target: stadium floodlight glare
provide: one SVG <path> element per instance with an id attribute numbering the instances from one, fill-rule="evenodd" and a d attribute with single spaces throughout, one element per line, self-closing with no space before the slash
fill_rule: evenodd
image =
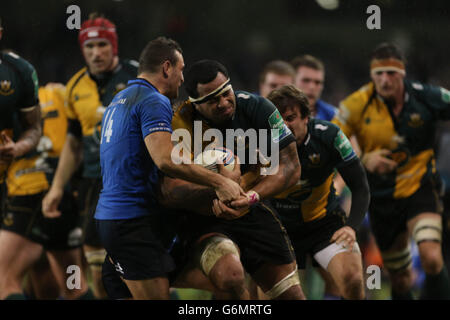
<path id="1" fill-rule="evenodd" d="M 334 10 L 338 8 L 339 6 L 339 0 L 316 0 L 316 1 L 319 5 L 321 7 L 324 9 L 329 10 Z"/>

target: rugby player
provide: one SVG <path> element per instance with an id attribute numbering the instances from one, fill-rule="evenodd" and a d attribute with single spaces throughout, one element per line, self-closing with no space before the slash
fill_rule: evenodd
<path id="1" fill-rule="evenodd" d="M 42 198 L 47 190 L 58 161 L 58 156 L 63 146 L 67 125 L 67 121 L 64 111 L 64 86 L 57 84 L 49 84 L 39 89 L 39 100 L 42 106 L 43 134 L 35 151 L 13 161 L 9 168 L 6 182 L 8 190 L 7 206 L 2 225 L 2 229 L 16 234 L 26 239 L 32 243 L 26 250 L 27 259 L 21 258 L 10 259 L 9 255 L 21 256 L 15 251 L 7 254 L 9 265 L 8 275 L 17 273 L 20 278 L 16 276 L 12 278 L 21 285 L 25 272 L 31 270 L 29 279 L 33 285 L 34 297 L 38 299 L 55 297 L 51 295 L 51 291 L 45 292 L 46 287 L 52 289 L 54 279 L 58 290 L 57 297 L 65 299 L 92 299 L 92 294 L 88 287 L 85 273 L 80 268 L 80 287 L 73 290 L 67 286 L 68 277 L 67 268 L 72 265 L 82 266 L 82 232 L 79 226 L 79 216 L 74 197 L 68 188 L 64 193 L 63 200 L 58 209 L 64 214 L 54 219 L 45 219 L 41 211 Z M 44 250 L 48 263 L 49 269 L 44 271 L 40 257 Z M 38 261 L 37 268 L 33 267 Z M 15 247 L 16 251 L 22 249 Z M 43 282 L 44 279 L 51 282 Z M 41 275 L 36 273 L 42 271 Z"/>
<path id="2" fill-rule="evenodd" d="M 41 118 L 41 112 L 38 96 L 38 81 L 36 72 L 32 65 L 14 53 L 1 52 L 0 57 L 0 76 L 2 83 L 0 90 L 1 126 L 1 134 L 0 157 L 2 171 L 1 175 L 2 179 L 7 177 L 8 189 L 7 209 L 2 220 L 2 228 L 0 232 L 0 293 L 0 299 L 23 299 L 22 282 L 25 273 L 41 255 L 44 245 L 52 244 L 54 250 L 49 252 L 49 258 L 52 264 L 60 266 L 57 273 L 60 279 L 65 275 L 66 270 L 61 270 L 68 263 L 76 263 L 77 259 L 71 259 L 71 251 L 62 253 L 57 251 L 67 243 L 53 235 L 61 230 L 55 230 L 55 226 L 46 225 L 40 210 L 40 203 L 42 196 L 48 185 L 43 168 L 36 169 L 39 158 L 35 152 L 42 133 Z M 65 281 L 60 293 L 66 298 L 79 298 L 85 295 L 88 289 L 86 283 L 81 280 L 81 290 L 75 290 L 69 293 Z M 0 23 L 0 39 L 3 31 Z M 49 237 L 48 231 L 54 231 Z"/>
<path id="3" fill-rule="evenodd" d="M 170 227 L 166 222 L 166 214 L 159 205 L 156 196 L 158 177 L 161 172 L 175 178 L 181 178 L 213 188 L 219 199 L 229 201 L 239 198 L 244 193 L 237 183 L 225 177 L 194 164 L 178 163 L 177 155 L 172 153 L 172 107 L 169 99 L 177 99 L 179 86 L 184 82 L 183 76 L 184 62 L 181 48 L 175 41 L 162 37 L 149 42 L 141 54 L 138 78 L 128 82 L 128 87 L 114 97 L 103 118 L 100 148 L 100 159 L 102 171 L 103 185 L 95 216 L 99 233 L 108 254 L 105 264 L 110 267 L 114 265 L 116 273 L 122 278 L 134 299 L 169 299 L 168 273 L 174 269 L 174 261 L 167 251 L 167 245 L 172 240 L 168 236 Z M 105 282 L 109 275 L 105 271 Z"/>
<path id="4" fill-rule="evenodd" d="M 316 57 L 306 54 L 294 58 L 291 63 L 295 70 L 295 86 L 306 94 L 311 112 L 310 117 L 322 120 L 331 121 L 337 111 L 337 108 L 320 99 L 324 88 L 325 71 L 325 67 L 322 61 Z M 340 298 L 339 290 L 333 280 L 328 273 L 321 268 L 317 269 L 325 283 L 324 298 L 332 300 Z M 334 184 L 337 192 L 341 197 L 341 206 L 348 210 L 349 198 L 347 195 L 347 189 L 341 177 L 337 174 L 334 180 Z M 308 275 L 305 285 L 309 287 L 317 286 L 321 281 L 316 275 L 311 268 L 311 264 L 307 263 L 306 272 Z M 355 146 L 354 140 L 351 140 L 353 146 Z M 358 148 L 354 151 L 358 153 Z"/>
<path id="5" fill-rule="evenodd" d="M 292 85 L 287 85 L 271 92 L 268 98 L 279 110 L 286 124 L 293 133 L 296 139 L 298 154 L 302 168 L 302 174 L 296 185 L 275 196 L 271 202 L 279 214 L 293 244 L 299 268 L 304 270 L 307 253 L 311 255 L 320 266 L 331 275 L 342 297 L 346 299 L 363 299 L 365 295 L 364 289 L 361 256 L 356 237 L 356 232 L 364 217 L 369 204 L 369 190 L 365 172 L 349 141 L 338 127 L 330 122 L 309 117 L 310 113 L 307 96 Z M 352 204 L 348 219 L 340 207 L 333 183 L 336 168 L 352 192 Z"/>
<path id="6" fill-rule="evenodd" d="M 295 72 L 292 66 L 288 63 L 284 61 L 280 60 L 276 60 L 268 63 L 264 68 L 260 75 L 259 82 L 259 92 L 261 96 L 267 98 L 268 94 L 273 90 L 285 85 L 289 84 L 293 84 Z"/>
<path id="7" fill-rule="evenodd" d="M 194 121 L 202 121 L 202 132 L 210 127 L 219 130 L 225 138 L 227 129 L 242 130 L 246 131 L 251 128 L 268 130 L 267 142 L 275 141 L 275 148 L 279 148 L 279 168 L 275 174 L 255 180 L 256 175 L 249 162 L 242 162 L 240 169 L 244 175 L 241 183 L 247 191 L 246 195 L 232 202 L 228 206 L 214 197 L 212 192 L 203 187 L 179 180 L 164 177 L 163 194 L 167 199 L 163 202 L 168 206 L 190 212 L 179 235 L 180 241 L 185 242 L 190 250 L 190 263 L 183 272 L 188 273 L 194 269 L 199 270 L 210 280 L 216 298 L 245 299 L 249 297 L 245 283 L 244 270 L 249 273 L 270 299 L 305 299 L 300 286 L 295 259 L 290 242 L 277 214 L 265 200 L 273 196 L 296 183 L 300 176 L 300 166 L 293 137 L 289 129 L 285 126 L 279 113 L 273 104 L 265 98 L 242 91 L 233 90 L 226 68 L 217 61 L 203 60 L 194 64 L 187 72 L 185 86 L 190 97 L 175 113 L 172 124 L 173 128 L 188 130 L 191 135 L 190 145 L 194 145 Z M 237 155 L 240 148 L 245 148 L 246 160 L 251 150 L 244 136 L 236 135 L 233 152 Z M 239 181 L 240 176 L 234 170 L 229 176 Z M 202 151 L 210 142 L 203 141 Z M 208 209 L 213 203 L 213 212 L 201 209 Z M 258 140 L 257 147 L 261 147 L 262 140 Z M 203 213 L 204 215 L 196 214 L 191 212 Z"/>
<path id="8" fill-rule="evenodd" d="M 421 263 L 426 275 L 421 297 L 425 299 L 450 299 L 449 279 L 442 256 L 441 247 L 442 228 L 441 201 L 438 193 L 433 145 L 436 126 L 435 122 L 439 120 L 448 120 L 450 116 L 450 93 L 446 89 L 406 79 L 405 60 L 399 49 L 394 44 L 382 43 L 373 51 L 370 63 L 370 73 L 371 81 L 342 101 L 337 115 L 333 120 L 347 136 L 355 135 L 362 150 L 362 162 L 366 169 L 371 192 L 371 201 L 369 209 L 370 224 L 383 258 L 383 262 L 389 273 L 392 291 L 392 299 L 412 299 L 411 287 L 412 283 L 410 237 L 417 243 Z"/>
<path id="9" fill-rule="evenodd" d="M 94 293 L 97 298 L 106 298 L 101 279 L 101 266 L 104 260 L 106 253 L 98 237 L 93 217 L 101 188 L 101 178 L 99 158 L 100 124 L 105 108 L 111 101 L 115 94 L 125 88 L 128 80 L 136 77 L 138 62 L 131 60 L 120 60 L 118 54 L 118 39 L 115 26 L 112 22 L 105 18 L 96 14 L 91 14 L 88 20 L 84 21 L 79 32 L 78 40 L 86 65 L 69 80 L 66 89 L 67 116 L 69 124 L 68 132 L 55 175 L 48 193 L 43 200 L 42 206 L 45 216 L 49 218 L 58 217 L 61 213 L 56 209 L 62 198 L 64 187 L 75 174 L 82 161 L 82 177 L 79 188 L 79 199 L 80 213 L 84 217 L 83 235 L 84 251 L 92 277 Z"/>
<path id="10" fill-rule="evenodd" d="M 36 72 L 33 66 L 24 59 L 13 53 L 0 52 L 0 76 L 2 80 L 0 90 L 0 107 L 2 116 L 0 122 L 1 137 L 0 144 L 0 182 L 2 186 L 1 202 L 5 201 L 6 196 L 5 181 L 8 169 L 14 159 L 22 156 L 33 150 L 37 145 L 41 135 L 40 110 L 38 98 L 38 81 Z M 36 245 L 29 240 L 11 231 L 7 231 L 2 228 L 0 232 L 0 254 L 2 258 L 0 262 L 0 299 L 23 299 L 20 279 L 21 281 L 22 273 L 34 258 L 26 254 L 36 251 Z M 13 132 L 14 124 L 14 118 L 18 118 L 20 122 L 21 132 Z M 0 20 L 0 40 L 3 34 L 3 29 Z M 13 140 L 13 133 L 17 134 L 18 139 Z M 19 256 L 16 252 L 21 252 L 25 254 Z M 5 209 L 2 203 L 2 216 Z"/>
<path id="11" fill-rule="evenodd" d="M 333 106 L 320 99 L 324 87 L 325 69 L 323 62 L 317 58 L 310 55 L 303 55 L 294 58 L 291 62 L 292 65 L 295 70 L 295 74 L 294 85 L 305 93 L 308 99 L 310 110 L 311 108 L 311 117 L 323 120 L 331 121 L 335 114 L 337 109 Z"/>

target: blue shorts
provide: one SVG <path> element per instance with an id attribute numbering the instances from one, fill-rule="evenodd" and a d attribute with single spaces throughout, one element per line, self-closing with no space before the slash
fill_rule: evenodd
<path id="1" fill-rule="evenodd" d="M 96 220 L 96 225 L 100 239 L 108 255 L 107 259 L 114 265 L 117 275 L 126 280 L 139 280 L 150 279 L 158 277 L 167 277 L 169 272 L 175 269 L 175 264 L 168 251 L 171 241 L 175 235 L 171 225 L 161 216 L 145 216 L 137 218 L 118 220 Z"/>

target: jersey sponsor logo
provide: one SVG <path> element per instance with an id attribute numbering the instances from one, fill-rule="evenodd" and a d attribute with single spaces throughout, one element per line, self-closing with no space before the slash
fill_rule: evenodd
<path id="1" fill-rule="evenodd" d="M 421 118 L 421 117 L 419 113 L 413 113 L 410 115 L 410 119 L 408 123 L 408 124 L 410 127 L 417 128 L 423 125 L 424 121 Z"/>
<path id="2" fill-rule="evenodd" d="M 446 103 L 450 103 L 450 91 L 446 90 L 448 89 L 441 88 L 440 90 L 441 92 L 441 96 L 442 100 Z"/>
<path id="3" fill-rule="evenodd" d="M 354 152 L 350 142 L 348 139 L 340 129 L 334 141 L 334 146 L 341 156 L 344 161 L 347 161 L 351 159 L 356 155 Z"/>
<path id="4" fill-rule="evenodd" d="M 282 117 L 278 110 L 275 110 L 269 117 L 268 121 L 272 132 L 272 139 L 274 143 L 278 143 L 279 142 L 285 138 L 291 133 L 290 129 L 286 126 Z"/>
<path id="5" fill-rule="evenodd" d="M 15 90 L 11 88 L 11 81 L 7 80 L 3 80 L 1 81 L 0 82 L 0 94 L 6 96 L 8 96 L 14 93 L 15 91 Z"/>

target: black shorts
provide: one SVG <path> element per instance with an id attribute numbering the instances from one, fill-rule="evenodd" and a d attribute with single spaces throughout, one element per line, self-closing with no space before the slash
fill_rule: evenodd
<path id="1" fill-rule="evenodd" d="M 82 244 L 82 231 L 80 218 L 74 197 L 69 193 L 65 191 L 60 205 L 58 209 L 62 212 L 61 216 L 57 218 L 45 218 L 41 211 L 41 205 L 43 197 L 46 193 L 40 193 L 35 195 L 19 196 L 11 197 L 7 198 L 6 211 L 3 216 L 2 225 L 2 229 L 16 233 L 34 242 L 41 244 L 47 250 L 66 250 L 80 247 Z"/>
<path id="2" fill-rule="evenodd" d="M 324 217 L 320 219 L 304 223 L 300 223 L 297 225 L 291 224 L 285 224 L 287 231 L 293 245 L 299 269 L 305 269 L 307 256 L 310 255 L 313 262 L 313 266 L 318 267 L 319 265 L 313 258 L 314 254 L 325 248 L 331 244 L 330 240 L 334 233 L 345 225 L 345 214 L 342 210 L 338 209 L 330 213 L 329 213 Z"/>
<path id="3" fill-rule="evenodd" d="M 80 214 L 83 218 L 83 232 L 84 236 L 83 243 L 95 247 L 102 247 L 102 245 L 96 228 L 95 221 L 94 217 L 99 196 L 100 192 L 102 188 L 102 182 L 101 178 L 81 178 L 78 184 L 78 198 L 80 210 Z"/>
<path id="4" fill-rule="evenodd" d="M 414 194 L 407 198 L 399 199 L 382 199 L 372 198 L 369 208 L 370 225 L 378 246 L 381 251 L 388 250 L 393 244 L 396 237 L 407 230 L 407 222 L 419 214 L 426 212 L 442 213 L 442 203 L 436 186 L 431 178 L 419 188 Z"/>
<path id="5" fill-rule="evenodd" d="M 292 246 L 285 229 L 282 225 L 279 216 L 273 208 L 264 203 L 255 205 L 251 208 L 250 212 L 238 219 L 232 220 L 227 220 L 221 219 L 211 216 L 203 216 L 192 213 L 187 215 L 186 223 L 180 233 L 180 239 L 189 239 L 188 241 L 191 252 L 195 252 L 194 246 L 200 236 L 210 233 L 219 233 L 228 237 L 238 246 L 240 251 L 242 264 L 248 273 L 252 274 L 265 263 L 269 263 L 277 265 L 293 263 L 295 256 Z"/>
<path id="6" fill-rule="evenodd" d="M 167 277 L 169 272 L 175 269 L 175 265 L 173 260 L 168 251 L 168 249 L 175 234 L 168 224 L 164 224 L 164 217 L 156 216 L 146 216 L 132 219 L 112 220 L 96 220 L 97 229 L 102 243 L 108 254 L 107 260 L 114 265 L 117 275 L 127 280 L 141 280 L 150 279 L 158 277 Z"/>

